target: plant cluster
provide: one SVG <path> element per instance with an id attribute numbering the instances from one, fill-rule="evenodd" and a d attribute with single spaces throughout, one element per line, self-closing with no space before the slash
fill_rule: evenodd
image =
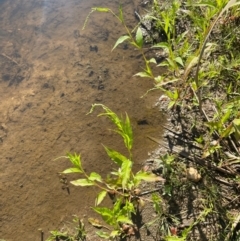
<path id="1" fill-rule="evenodd" d="M 120 44 L 127 41 L 141 52 L 145 63 L 145 67 L 142 72 L 137 73 L 136 76 L 147 77 L 153 79 L 155 83 L 155 89 L 161 89 L 169 99 L 169 108 L 180 107 L 188 110 L 197 109 L 204 120 L 204 126 L 208 126 L 205 136 L 199 136 L 197 140 L 201 142 L 204 146 L 203 151 L 203 158 L 212 154 L 223 146 L 225 140 L 229 140 L 234 149 L 235 154 L 239 155 L 238 147 L 240 138 L 240 122 L 239 73 L 240 55 L 236 48 L 239 48 L 239 30 L 238 25 L 240 17 L 239 12 L 239 2 L 235 0 L 228 1 L 224 0 L 194 1 L 189 0 L 185 2 L 178 0 L 173 0 L 167 3 L 159 5 L 158 1 L 154 0 L 153 7 L 153 11 L 145 17 L 142 21 L 149 20 L 154 21 L 154 26 L 160 31 L 164 31 L 165 40 L 150 47 L 154 49 L 159 49 L 165 53 L 163 60 L 159 64 L 155 58 L 147 59 L 144 50 L 144 40 L 143 31 L 141 23 L 132 31 L 128 29 L 124 21 L 122 9 L 119 9 L 119 15 L 113 13 L 111 9 L 105 8 L 94 8 L 93 11 L 110 12 L 122 23 L 126 31 L 126 35 L 121 36 L 114 45 L 113 50 Z M 156 77 L 152 70 L 152 65 L 159 67 L 165 67 L 164 73 Z M 210 117 L 205 110 L 209 105 L 213 110 Z M 218 85 L 218 93 L 211 91 Z"/>
<path id="2" fill-rule="evenodd" d="M 50 232 L 51 234 L 46 241 L 58 241 L 62 240 L 69 241 L 86 241 L 86 235 L 85 226 L 82 219 L 81 221 L 76 215 L 73 220 L 74 226 L 74 228 L 70 229 L 69 227 L 63 228 L 65 230 L 59 231 L 52 231 Z M 41 240 L 43 241 L 43 237 Z"/>
<path id="3" fill-rule="evenodd" d="M 88 220 L 94 227 L 107 229 L 107 231 L 100 231 L 96 232 L 100 237 L 111 240 L 117 237 L 122 237 L 134 235 L 138 230 L 132 219 L 132 215 L 136 215 L 139 206 L 144 205 L 144 198 L 140 196 L 141 192 L 139 188 L 141 181 L 152 182 L 165 181 L 161 177 L 143 170 L 139 170 L 135 175 L 132 170 L 133 163 L 131 150 L 133 143 L 133 137 L 132 128 L 127 113 L 125 119 L 119 117 L 107 107 L 101 104 L 93 104 L 90 114 L 97 106 L 103 107 L 104 112 L 98 116 L 105 116 L 113 122 L 116 127 L 114 131 L 121 136 L 129 154 L 128 158 L 117 151 L 105 146 L 104 147 L 105 150 L 110 159 L 116 164 L 116 169 L 112 171 L 104 179 L 99 173 L 91 172 L 90 174 L 86 173 L 82 165 L 81 156 L 76 154 L 69 154 L 65 157 L 71 162 L 72 166 L 62 172 L 63 174 L 78 173 L 84 177 L 70 182 L 72 185 L 84 187 L 94 186 L 100 189 L 95 201 L 95 207 L 92 209 L 101 216 L 104 222 L 104 225 L 97 219 L 91 218 Z M 113 205 L 111 208 L 107 207 L 101 207 L 99 206 L 107 195 L 113 200 Z M 61 235 L 60 234 L 52 234 L 60 236 Z"/>
<path id="4" fill-rule="evenodd" d="M 146 15 L 131 32 L 124 21 L 123 11 L 120 5 L 118 13 L 114 13 L 111 9 L 98 7 L 91 10 L 84 24 L 85 28 L 90 15 L 94 12 L 105 12 L 113 14 L 124 27 L 126 34 L 119 37 L 112 50 L 125 41 L 141 52 L 145 65 L 142 71 L 135 75 L 152 79 L 155 84 L 154 89 L 160 89 L 169 101 L 168 109 L 181 110 L 184 115 L 189 111 L 197 112 L 196 118 L 193 122 L 192 128 L 198 133 L 194 141 L 201 150 L 201 160 L 206 160 L 213 163 L 212 166 L 225 165 L 230 162 L 239 163 L 240 159 L 240 78 L 239 25 L 240 19 L 239 2 L 235 0 L 223 0 L 191 1 L 172 0 L 160 4 L 158 0 L 153 0 L 152 11 Z M 82 174 L 82 178 L 72 181 L 73 186 L 94 186 L 100 189 L 95 201 L 94 211 L 102 217 L 104 224 L 96 219 L 88 219 L 92 225 L 99 228 L 104 228 L 108 231 L 97 231 L 98 236 L 107 239 L 112 240 L 118 237 L 124 238 L 138 233 L 138 228 L 133 221 L 133 216 L 137 213 L 139 206 L 143 205 L 145 201 L 139 188 L 141 181 L 155 182 L 164 180 L 159 176 L 142 170 L 134 174 L 132 170 L 133 160 L 132 154 L 133 136 L 130 121 L 127 114 L 124 119 L 119 117 L 107 107 L 101 104 L 94 104 L 90 112 L 97 106 L 102 107 L 104 111 L 101 115 L 110 119 L 116 127 L 114 131 L 120 135 L 128 152 L 128 157 L 104 145 L 105 152 L 116 165 L 116 170 L 110 172 L 106 179 L 96 172 L 86 173 L 83 167 L 80 155 L 74 154 L 68 154 L 66 158 L 71 162 L 72 167 L 65 170 L 64 174 L 75 173 Z M 168 220 L 174 218 L 164 210 L 160 196 L 153 193 L 151 201 L 158 216 L 156 220 L 150 221 L 148 226 L 158 220 L 162 239 L 169 241 L 182 241 L 187 240 L 192 229 L 201 222 L 205 220 L 209 213 L 217 212 L 215 209 L 218 204 L 219 193 L 213 185 L 211 190 L 203 195 L 207 199 L 202 201 L 202 210 L 193 222 L 180 233 Z M 174 188 L 181 187 L 179 172 L 184 171 L 185 167 L 177 164 L 174 156 L 167 154 L 158 159 L 158 164 L 161 169 L 161 174 L 166 180 L 163 190 L 162 195 L 171 197 Z M 164 53 L 160 59 L 153 57 L 147 59 L 144 29 L 146 19 L 154 24 L 154 29 L 162 33 L 159 43 L 154 39 L 150 48 Z M 239 221 L 238 215 L 226 230 L 230 231 L 224 240 L 231 240 L 234 231 Z M 99 206 L 106 196 L 110 196 L 114 202 L 112 208 Z M 161 67 L 161 75 L 155 74 L 154 67 Z M 235 180 L 239 180 L 238 175 L 234 173 Z"/>

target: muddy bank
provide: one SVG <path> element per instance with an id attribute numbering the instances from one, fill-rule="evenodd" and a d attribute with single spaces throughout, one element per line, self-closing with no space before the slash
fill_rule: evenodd
<path id="1" fill-rule="evenodd" d="M 89 189 L 70 187 L 70 194 L 62 189 L 57 173 L 69 165 L 64 161 L 52 161 L 57 157 L 64 155 L 69 151 L 81 153 L 86 169 L 103 173 L 111 168 L 111 164 L 103 150 L 101 143 L 123 151 L 121 140 L 113 133 L 109 131 L 111 124 L 104 119 L 96 117 L 97 113 L 86 116 L 91 107 L 91 103 L 103 103 L 119 114 L 127 111 L 133 123 L 135 138 L 135 145 L 134 154 L 137 165 L 147 158 L 148 151 L 154 149 L 153 143 L 146 138 L 147 133 L 157 137 L 161 135 L 159 126 L 163 121 L 162 115 L 156 110 L 151 107 L 158 96 L 152 94 L 142 99 L 140 98 L 152 85 L 151 81 L 132 77 L 139 70 L 142 63 L 137 57 L 138 53 L 125 44 L 111 53 L 111 49 L 118 37 L 123 33 L 123 29 L 111 15 L 101 14 L 93 14 L 86 29 L 82 32 L 81 28 L 87 14 L 94 5 L 94 1 L 57 0 L 45 1 L 0 1 L 0 41 L 0 145 L 1 151 L 0 162 L 1 166 L 0 179 L 0 238 L 7 240 L 39 240 L 38 228 L 42 228 L 45 232 L 59 227 L 74 214 L 81 216 L 89 213 L 89 205 L 93 203 L 95 194 Z M 133 11 L 136 3 L 132 1 L 124 1 L 123 5 L 127 20 L 133 28 L 135 22 Z M 97 4 L 117 9 L 118 1 L 102 1 Z"/>

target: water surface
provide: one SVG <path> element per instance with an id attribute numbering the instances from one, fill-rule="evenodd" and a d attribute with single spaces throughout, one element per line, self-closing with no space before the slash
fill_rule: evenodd
<path id="1" fill-rule="evenodd" d="M 46 0 L 42 1 L 26 0 L 0 1 L 0 146 L 1 150 L 0 159 L 1 170 L 0 175 L 0 238 L 8 240 L 39 240 L 38 228 L 42 228 L 45 232 L 60 227 L 75 214 L 82 217 L 90 214 L 90 205 L 94 205 L 94 199 L 96 192 L 91 189 L 85 189 L 70 187 L 70 195 L 59 181 L 57 173 L 69 166 L 65 160 L 52 161 L 58 157 L 64 155 L 69 151 L 81 153 L 84 165 L 87 171 L 96 171 L 104 174 L 113 167 L 102 147 L 102 143 L 120 151 L 125 151 L 121 139 L 109 130 L 112 126 L 107 119 L 97 118 L 97 112 L 91 115 L 86 115 L 93 103 L 103 103 L 119 114 L 128 112 L 133 124 L 134 134 L 134 154 L 137 170 L 147 157 L 148 152 L 154 148 L 153 143 L 145 137 L 149 134 L 159 138 L 161 134 L 159 127 L 163 120 L 162 115 L 152 107 L 157 96 L 152 94 L 144 98 L 139 98 L 154 85 L 148 79 L 139 79 L 133 76 L 142 66 L 141 60 L 137 57 L 139 53 L 127 45 L 123 45 L 111 52 L 112 47 L 119 36 L 124 33 L 122 26 L 109 14 L 96 13 L 92 15 L 85 31 L 81 29 L 87 14 L 97 2 L 89 0 Z M 139 1 L 123 1 L 123 7 L 129 27 L 136 25 L 133 12 Z M 97 0 L 98 6 L 107 6 L 117 11 L 119 1 Z"/>

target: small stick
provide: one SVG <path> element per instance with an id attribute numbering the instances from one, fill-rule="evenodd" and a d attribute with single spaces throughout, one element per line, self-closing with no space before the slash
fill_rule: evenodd
<path id="1" fill-rule="evenodd" d="M 42 229 L 37 229 L 40 231 L 41 237 L 41 241 L 44 241 L 44 231 L 43 233 Z"/>
<path id="2" fill-rule="evenodd" d="M 156 192 L 161 190 L 163 188 L 157 188 L 159 189 L 150 190 L 143 192 L 136 196 L 142 196 Z"/>
<path id="3" fill-rule="evenodd" d="M 11 58 L 3 53 L 0 54 L 0 55 L 6 58 L 11 61 L 17 65 L 19 65 L 16 61 Z"/>
<path id="4" fill-rule="evenodd" d="M 232 203 L 236 200 L 240 198 L 240 195 L 236 197 L 232 200 L 228 202 L 228 203 L 223 206 L 224 208 L 228 206 L 228 205 Z"/>

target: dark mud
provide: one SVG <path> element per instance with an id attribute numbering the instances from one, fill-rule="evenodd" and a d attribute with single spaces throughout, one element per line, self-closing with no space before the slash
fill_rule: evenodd
<path id="1" fill-rule="evenodd" d="M 93 103 L 103 103 L 119 114 L 128 112 L 133 124 L 135 146 L 134 155 L 137 169 L 146 158 L 149 151 L 155 148 L 154 143 L 145 136 L 150 135 L 158 138 L 161 134 L 160 124 L 164 121 L 163 115 L 152 107 L 157 97 L 153 94 L 144 98 L 140 98 L 152 85 L 151 81 L 132 76 L 141 69 L 142 61 L 137 57 L 139 53 L 126 44 L 111 52 L 112 47 L 119 36 L 124 33 L 120 24 L 110 15 L 97 13 L 91 16 L 86 30 L 81 30 L 84 20 L 91 8 L 96 5 L 96 1 L 62 0 L 38 1 L 28 0 L 16 1 L 0 1 L 0 148 L 1 152 L 0 157 L 1 170 L 0 175 L 0 239 L 11 240 L 40 240 L 39 227 L 46 233 L 50 230 L 58 228 L 67 220 L 71 220 L 74 214 L 82 217 L 90 213 L 90 206 L 94 204 L 95 193 L 89 189 L 70 187 L 70 194 L 62 188 L 57 173 L 67 167 L 68 163 L 64 160 L 52 161 L 58 157 L 64 155 L 70 151 L 82 154 L 83 164 L 88 171 L 95 171 L 105 174 L 111 167 L 111 162 L 107 157 L 102 147 L 102 143 L 120 151 L 124 150 L 120 138 L 108 130 L 113 127 L 106 119 L 96 117 L 97 112 L 90 115 L 86 115 Z M 133 1 L 124 1 L 123 7 L 129 27 L 134 27 L 135 21 L 133 12 L 138 3 Z M 98 6 L 107 6 L 117 11 L 118 1 L 98 1 Z"/>

